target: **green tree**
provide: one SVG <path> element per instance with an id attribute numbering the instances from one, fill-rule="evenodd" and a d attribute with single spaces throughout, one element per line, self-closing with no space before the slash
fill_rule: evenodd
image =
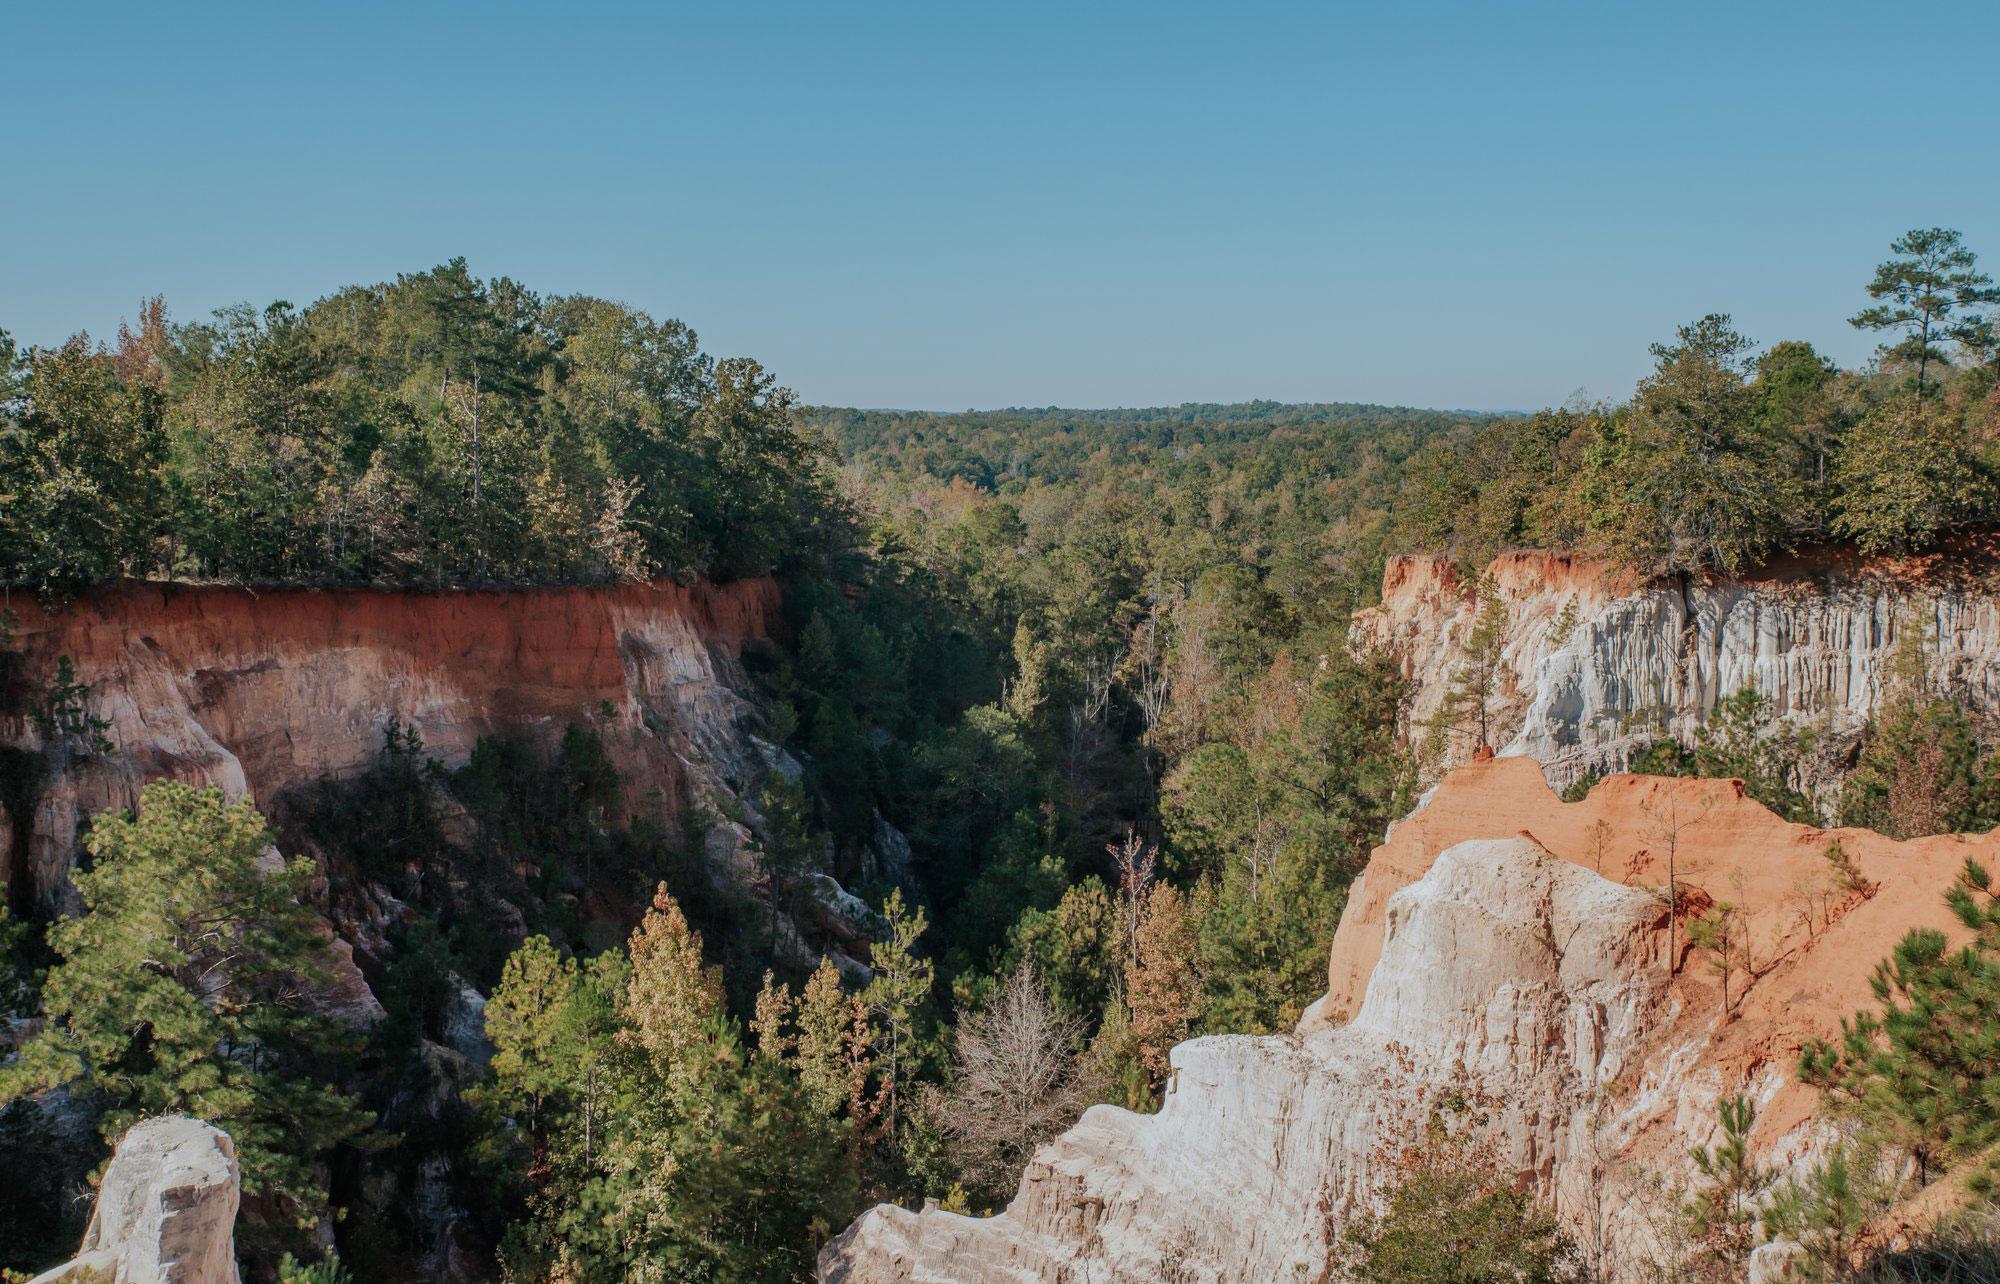
<path id="1" fill-rule="evenodd" d="M 1739 1272 L 1747 1261 L 1757 1227 L 1759 1199 L 1776 1175 L 1757 1164 L 1749 1142 L 1756 1118 L 1755 1105 L 1743 1096 L 1724 1099 L 1717 1108 L 1721 1139 L 1715 1146 L 1695 1148 L 1689 1153 L 1706 1184 L 1693 1199 L 1689 1210 L 1695 1230 L 1713 1258 L 1726 1269 Z"/>
<path id="2" fill-rule="evenodd" d="M 1320 866 L 1349 873 L 1356 870 L 1389 821 L 1407 809 L 1414 783 L 1412 764 L 1396 739 L 1409 686 L 1394 658 L 1381 652 L 1355 655 L 1342 639 L 1327 642 L 1313 664 L 1296 723 L 1274 734 L 1268 745 L 1270 777 L 1295 808 L 1295 840 L 1314 848 Z"/>
<path id="3" fill-rule="evenodd" d="M 1835 388 L 1839 368 L 1804 341 L 1786 341 L 1775 344 L 1758 358 L 1755 368 L 1756 410 L 1762 433 L 1774 441 L 1787 441 L 1795 458 L 1794 468 L 1814 487 L 1815 509 L 1824 506 L 1823 491 L 1831 458 L 1841 435 L 1842 423 Z"/>
<path id="4" fill-rule="evenodd" d="M 1508 610 L 1491 576 L 1482 575 L 1475 588 L 1476 613 L 1463 645 L 1464 658 L 1457 670 L 1439 713 L 1444 726 L 1473 731 L 1475 748 L 1490 746 L 1490 705 L 1498 692 L 1508 628 Z"/>
<path id="5" fill-rule="evenodd" d="M 1847 431 L 1834 458 L 1833 530 L 1870 553 L 1903 552 L 1929 544 L 1951 525 L 1982 515 L 1990 508 L 1994 484 L 1963 429 L 1932 402 L 1896 400 L 1877 407 Z"/>
<path id="6" fill-rule="evenodd" d="M 1450 1118 L 1442 1110 L 1432 1118 L 1423 1137 L 1390 1157 L 1390 1176 L 1380 1209 L 1364 1211 L 1330 1233 L 1329 1260 L 1320 1280 L 1351 1280 L 1361 1284 L 1580 1284 L 1584 1278 L 1580 1256 L 1553 1213 L 1503 1167 L 1491 1146 L 1472 1133 L 1478 1121 Z"/>
<path id="7" fill-rule="evenodd" d="M 495 1050 L 490 1066 L 494 1084 L 492 1099 L 524 1111 L 528 1132 L 539 1135 L 544 1109 L 549 1102 L 574 1084 L 579 1059 L 568 1038 L 572 1024 L 569 1011 L 580 981 L 575 960 L 560 956 L 545 936 L 531 938 L 506 960 L 499 982 L 484 1007 L 485 1031 Z"/>
<path id="8" fill-rule="evenodd" d="M 1784 468 L 1773 440 L 1758 429 L 1757 394 L 1746 375 L 1751 342 L 1732 329 L 1729 316 L 1712 313 L 1680 329 L 1675 343 L 1654 345 L 1655 370 L 1639 384 L 1631 412 L 1600 448 L 1608 452 L 1611 482 L 1595 520 L 1597 530 L 1619 556 L 1659 573 L 1710 569 L 1738 572 L 1783 540 L 1799 507 L 1798 481 Z"/>
<path id="9" fill-rule="evenodd" d="M 544 945 L 530 944 L 518 966 L 510 965 L 488 1019 L 497 1043 L 490 1106 L 505 1112 L 538 1101 L 542 1135 L 532 1139 L 525 1207 L 501 1248 L 508 1278 L 601 1281 L 708 1279 L 790 1281 L 807 1270 L 820 1240 L 852 1212 L 854 1186 L 840 1123 L 816 1108 L 794 1072 L 777 1057 L 748 1054 L 722 1007 L 720 976 L 703 962 L 701 940 L 662 886 L 623 957 L 579 971 L 562 966 Z"/>
<path id="10" fill-rule="evenodd" d="M 1842 788 L 1839 811 L 1842 824 L 1873 829 L 1897 838 L 1983 829 L 1993 825 L 1990 773 L 1974 721 L 1963 703 L 1934 688 L 1927 657 L 1926 632 L 1916 620 L 1900 621 L 1899 638 L 1884 676 L 1882 700 L 1863 731 L 1857 759 Z"/>
<path id="11" fill-rule="evenodd" d="M 49 970 L 43 996 L 48 1025 L 0 1075 L 0 1101 L 65 1083 L 103 1103 L 103 1135 L 113 1140 L 140 1117 L 172 1112 L 198 1116 L 230 1132 L 242 1162 L 245 1191 L 277 1208 L 283 1224 L 300 1233 L 314 1226 L 326 1205 L 318 1167 L 337 1146 L 362 1139 L 374 1120 L 339 1083 L 357 1041 L 351 1030 L 325 1012 L 327 975 L 321 924 L 300 902 L 312 865 L 299 860 L 267 871 L 260 860 L 271 838 L 250 803 L 225 804 L 218 792 L 160 780 L 144 787 L 137 812 L 97 816 L 86 841 L 95 865 L 74 877 L 85 912 L 50 927 L 48 941 L 59 961 Z"/>
<path id="12" fill-rule="evenodd" d="M 1900 335 L 1881 347 L 1883 359 L 1905 366 L 1914 366 L 1914 400 L 1920 407 L 1930 386 L 1927 377 L 1930 364 L 1947 360 L 1942 344 L 1978 337 L 1976 307 L 2000 300 L 1989 276 L 1976 270 L 1976 257 L 1956 230 L 1935 227 L 1911 230 L 1891 243 L 1892 258 L 1880 264 L 1866 290 L 1878 302 L 1849 319 L 1855 327 L 1879 332 L 1890 331 Z"/>
<path id="13" fill-rule="evenodd" d="M 109 361 L 81 335 L 55 348 L 32 352 L 10 412 L 0 419 L 0 556 L 0 578 L 59 596 L 126 573 L 148 571 L 165 506 L 161 470 L 165 448 L 159 393 L 149 386 L 122 384 Z"/>
<path id="14" fill-rule="evenodd" d="M 903 1103 L 910 1093 L 908 1078 L 913 1071 L 920 1044 L 921 1025 L 927 1010 L 934 981 L 934 966 L 916 952 L 916 945 L 929 923 L 922 907 L 906 907 L 900 889 L 892 891 L 882 908 L 887 934 L 875 943 L 870 957 L 875 975 L 861 997 L 879 1031 L 877 1046 L 881 1049 L 886 1080 L 886 1120 L 891 1138 L 899 1138 Z"/>
<path id="15" fill-rule="evenodd" d="M 1061 1015 L 1096 1022 L 1108 1004 L 1121 967 L 1119 914 L 1102 880 L 1093 876 L 1067 889 L 1054 909 L 1030 909 L 1022 914 L 1011 930 L 1004 974 L 1030 967 L 1045 988 L 1050 1001 Z"/>
<path id="16" fill-rule="evenodd" d="M 1870 1223 L 1889 1206 L 1893 1184 L 1882 1179 L 1880 1148 L 1865 1139 L 1834 1146 L 1822 1163 L 1804 1173 L 1783 1180 L 1773 1187 L 1759 1212 L 1763 1227 L 1772 1238 L 1789 1240 L 1804 1249 L 1809 1279 L 1832 1281 L 1848 1279 Z"/>
<path id="17" fill-rule="evenodd" d="M 1650 774 L 1689 774 L 1705 778 L 1734 778 L 1743 781 L 1747 794 L 1787 819 L 1804 823 L 1816 819 L 1811 801 L 1793 787 L 1788 777 L 1793 765 L 1804 755 L 1805 746 L 1797 730 L 1776 718 L 1772 700 L 1750 685 L 1721 700 L 1696 732 L 1691 751 L 1683 757 L 1688 772 L 1654 771 Z M 1655 766 L 1668 766 L 1675 755 L 1664 752 L 1653 761 Z"/>
<path id="18" fill-rule="evenodd" d="M 1813 1041 L 1801 1052 L 1800 1077 L 1830 1092 L 1843 1107 L 1858 1114 L 1893 1144 L 1906 1148 L 1917 1160 L 1920 1180 L 1928 1180 L 1934 1170 L 1964 1156 L 1981 1154 L 2000 1140 L 2000 984 L 2000 898 L 1985 867 L 1969 858 L 1946 901 L 1972 939 L 1956 950 L 1942 931 L 1926 927 L 1909 932 L 1876 968 L 1870 982 L 1882 1010 L 1844 1020 L 1839 1042 Z"/>
<path id="19" fill-rule="evenodd" d="M 1720 980 L 1725 1019 L 1734 1013 L 1740 994 L 1732 995 L 1730 985 L 1732 978 L 1748 971 L 1748 946 L 1747 928 L 1740 909 L 1732 902 L 1718 902 L 1699 918 L 1688 925 L 1688 940 L 1694 948 L 1708 951 L 1712 954 L 1711 965 Z"/>

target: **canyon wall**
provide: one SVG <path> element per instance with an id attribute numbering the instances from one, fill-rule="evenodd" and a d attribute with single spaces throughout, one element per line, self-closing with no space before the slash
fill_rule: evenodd
<path id="1" fill-rule="evenodd" d="M 1828 732 L 1832 761 L 1855 735 L 1882 695 L 1886 668 L 1906 628 L 1922 629 L 1937 680 L 1981 711 L 2000 712 L 2000 561 L 1982 547 L 1927 559 L 1868 560 L 1834 550 L 1783 559 L 1742 578 L 1647 580 L 1609 565 L 1567 555 L 1529 552 L 1504 555 L 1486 570 L 1507 612 L 1487 739 L 1500 754 L 1536 757 L 1558 788 L 1590 772 L 1618 771 L 1646 743 L 1664 733 L 1687 739 L 1722 699 L 1750 685 L 1774 702 L 1775 713 Z M 1445 557 L 1393 557 L 1386 568 L 1381 605 L 1356 614 L 1355 640 L 1394 651 L 1414 684 L 1411 737 L 1419 740 L 1456 681 L 1479 608 L 1470 588 Z M 1448 736 L 1444 761 L 1455 764 L 1471 755 L 1477 735 Z"/>
<path id="2" fill-rule="evenodd" d="M 1910 926 L 1950 924 L 1942 896 L 1966 855 L 2000 860 L 2000 835 L 1894 841 L 1866 831 L 1824 831 L 1783 821 L 1728 782 L 1613 776 L 1576 804 L 1560 802 L 1531 758 L 1482 759 L 1449 774 L 1422 808 L 1394 828 L 1355 888 L 1333 944 L 1328 993 L 1291 1033 L 1271 1037 L 1210 1036 L 1179 1045 L 1163 1109 L 1149 1117 L 1101 1105 L 1034 1157 L 1009 1208 L 990 1219 L 877 1207 L 824 1251 L 819 1268 L 827 1284 L 1051 1284 L 1063 1280 L 1241 1282 L 1317 1278 L 1338 1225 L 1377 1194 L 1394 1151 L 1445 1092 L 1483 1095 L 1501 1158 L 1552 1200 L 1581 1246 L 1615 1278 L 1632 1278 L 1664 1210 L 1648 1176 L 1688 1177 L 1690 1147 L 1714 1142 L 1718 1101 L 1743 1092 L 1759 1106 L 1753 1144 L 1765 1163 L 1805 1163 L 1829 1138 L 1812 1093 L 1793 1076 L 1798 1049 L 1868 999 L 1867 974 Z M 1734 976 L 1726 1010 L 1718 975 L 1673 932 L 1661 893 L 1670 847 L 1691 904 L 1728 899 L 1743 909 L 1751 974 Z M 1824 853 L 1836 837 L 1855 865 L 1842 877 Z"/>
<path id="3" fill-rule="evenodd" d="M 359 772 L 380 754 L 392 721 L 415 728 L 428 754 L 448 766 L 462 765 L 480 736 L 504 730 L 552 742 L 572 720 L 595 726 L 627 783 L 627 807 L 666 820 L 708 794 L 732 798 L 769 765 L 773 750 L 756 740 L 739 664 L 744 648 L 768 639 L 781 601 L 777 584 L 763 579 L 722 586 L 641 585 L 484 592 L 271 591 L 135 584 L 92 593 L 56 612 L 16 598 L 9 648 L 15 655 L 0 743 L 43 755 L 48 765 L 32 789 L 0 801 L 12 809 L 0 831 L 0 873 L 14 901 L 66 909 L 78 824 L 100 809 L 130 807 L 145 781 L 168 776 L 269 803 L 293 785 Z M 87 690 L 86 712 L 104 721 L 108 750 L 92 754 L 82 738 L 52 735 L 39 716 L 64 658 Z"/>

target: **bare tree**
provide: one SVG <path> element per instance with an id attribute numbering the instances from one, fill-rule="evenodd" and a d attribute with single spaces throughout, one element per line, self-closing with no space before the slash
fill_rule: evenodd
<path id="1" fill-rule="evenodd" d="M 1704 799 L 1699 807 L 1683 808 L 1678 790 L 1670 790 L 1670 795 L 1663 808 L 1656 799 L 1643 804 L 1644 809 L 1652 819 L 1649 837 L 1665 845 L 1668 865 L 1667 901 L 1668 913 L 1668 943 L 1666 965 L 1669 978 L 1676 972 L 1677 921 L 1682 908 L 1679 887 L 1680 864 L 1679 841 L 1683 832 L 1706 819 L 1713 805 L 1713 799 Z"/>
<path id="2" fill-rule="evenodd" d="M 1077 1051 L 1084 1032 L 1080 1020 L 1060 1014 L 1050 1002 L 1031 965 L 1025 963 L 1011 975 L 997 997 L 961 1022 L 954 1034 L 954 1073 L 950 1089 L 942 1095 L 938 1117 L 962 1176 L 969 1186 L 991 1198 L 1001 1197 L 1013 1186 L 1035 1149 L 1073 1122 L 1086 1102 Z"/>
<path id="3" fill-rule="evenodd" d="M 1614 832 L 1612 827 L 1608 821 L 1601 817 L 1594 822 L 1589 831 L 1589 836 L 1593 846 L 1595 872 L 1602 875 L 1604 859 Z"/>
<path id="4" fill-rule="evenodd" d="M 1112 857 L 1118 873 L 1118 886 L 1120 902 L 1124 912 L 1124 945 L 1128 963 L 1134 955 L 1142 908 L 1156 872 L 1158 849 L 1145 841 L 1135 829 L 1129 828 L 1121 843 L 1107 844 L 1105 851 Z"/>

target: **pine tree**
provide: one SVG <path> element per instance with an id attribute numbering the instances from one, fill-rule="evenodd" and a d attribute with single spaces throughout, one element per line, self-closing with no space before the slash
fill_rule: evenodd
<path id="1" fill-rule="evenodd" d="M 501 1253 L 511 1278 L 651 1281 L 710 1279 L 788 1282 L 806 1272 L 820 1240 L 852 1212 L 855 1182 L 842 1124 L 819 1109 L 783 1056 L 782 1026 L 791 999 L 768 987 L 755 1031 L 771 1054 L 746 1052 L 738 1028 L 724 1013 L 719 979 L 677 903 L 662 887 L 622 957 L 572 973 L 532 942 L 509 968 L 497 1001 L 494 1106 L 542 1095 L 543 1132 L 526 1197 L 527 1216 L 515 1224 Z M 528 1010 L 538 994 L 558 1004 L 553 1022 Z"/>
<path id="2" fill-rule="evenodd" d="M 1776 1175 L 1756 1163 L 1749 1140 L 1757 1117 L 1752 1101 L 1738 1095 L 1718 1103 L 1718 1121 L 1723 1138 L 1714 1147 L 1694 1148 L 1689 1154 L 1707 1185 L 1696 1195 L 1689 1210 L 1697 1233 L 1716 1262 L 1730 1272 L 1739 1272 L 1747 1262 L 1757 1225 L 1757 1201 Z"/>
<path id="3" fill-rule="evenodd" d="M 881 1034 L 876 1043 L 883 1050 L 887 1120 L 891 1139 L 900 1135 L 902 1105 L 910 1090 L 906 1081 L 914 1068 L 919 1021 L 929 1001 L 934 979 L 934 965 L 914 952 L 917 942 L 929 924 L 923 908 L 906 908 L 900 889 L 892 891 L 882 908 L 888 935 L 874 944 L 871 955 L 874 977 L 862 997 Z"/>
<path id="4" fill-rule="evenodd" d="M 1921 1181 L 1957 1158 L 1983 1152 L 2000 1140 L 2000 896 L 1984 866 L 1969 858 L 1946 899 L 1954 915 L 1973 936 L 1969 943 L 1954 951 L 1943 931 L 1927 928 L 1912 930 L 1876 968 L 1870 982 L 1882 1010 L 1845 1019 L 1840 1042 L 1814 1041 L 1803 1050 L 1800 1077 L 1822 1088 L 1916 1158 Z"/>
<path id="5" fill-rule="evenodd" d="M 1741 912 L 1734 903 L 1718 902 L 1699 918 L 1689 924 L 1688 939 L 1693 948 L 1708 950 L 1712 954 L 1711 965 L 1721 982 L 1724 1019 L 1733 1015 L 1741 993 L 1731 994 L 1732 977 L 1747 970 L 1747 931 Z"/>
<path id="6" fill-rule="evenodd" d="M 539 1133 L 544 1104 L 571 1086 L 576 1063 L 565 1040 L 567 1011 L 580 981 L 575 960 L 561 957 L 545 936 L 530 938 L 505 961 L 500 980 L 484 1007 L 485 1031 L 495 1050 L 490 1065 L 495 1086 L 493 1097 L 505 1106 L 525 1108 L 529 1132 Z"/>
<path id="7" fill-rule="evenodd" d="M 198 1116 L 231 1133 L 242 1164 L 245 1192 L 270 1202 L 296 1232 L 312 1228 L 325 1206 L 319 1166 L 336 1147 L 362 1139 L 374 1120 L 338 1082 L 359 1041 L 346 1026 L 320 1009 L 328 976 L 320 920 L 300 902 L 312 865 L 301 860 L 266 871 L 261 858 L 271 838 L 251 803 L 225 804 L 218 791 L 158 780 L 143 788 L 137 812 L 96 816 L 86 843 L 95 863 L 74 878 L 85 912 L 50 927 L 47 941 L 60 960 L 48 972 L 42 998 L 49 1023 L 0 1074 L 0 1102 L 63 1084 L 102 1103 L 101 1131 L 113 1141 L 141 1117 L 169 1112 Z"/>
<path id="8" fill-rule="evenodd" d="M 1850 323 L 1860 329 L 1901 332 L 1901 338 L 1882 347 L 1882 356 L 1904 366 L 1914 365 L 1914 402 L 1921 407 L 1929 386 L 1928 371 L 1931 364 L 1945 361 L 1944 343 L 1978 338 L 1978 317 L 1974 309 L 2000 300 L 1989 276 L 1976 270 L 1976 257 L 1956 230 L 1935 227 L 1910 230 L 1891 244 L 1893 258 L 1880 264 L 1867 288 L 1870 296 L 1881 301 L 1851 317 Z"/>
<path id="9" fill-rule="evenodd" d="M 1130 1010 L 1130 1035 L 1155 1088 L 1166 1080 L 1169 1050 L 1186 1035 L 1201 1007 L 1204 991 L 1197 965 L 1199 942 L 1186 895 L 1170 883 L 1154 887 L 1145 898 L 1133 952 L 1125 972 L 1124 996 Z"/>
<path id="10" fill-rule="evenodd" d="M 1439 715 L 1450 728 L 1472 731 L 1475 747 L 1489 747 L 1491 704 L 1498 691 L 1508 625 L 1508 610 L 1491 576 L 1482 574 L 1475 589 L 1476 615 L 1463 645 L 1464 659 L 1454 676 Z"/>

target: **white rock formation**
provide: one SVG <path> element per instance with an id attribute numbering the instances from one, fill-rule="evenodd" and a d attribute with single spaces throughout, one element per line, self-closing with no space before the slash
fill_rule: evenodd
<path id="1" fill-rule="evenodd" d="M 238 1284 L 232 1234 L 240 1196 L 240 1175 L 232 1142 L 226 1134 L 197 1120 L 171 1115 L 144 1121 L 125 1133 L 105 1173 L 94 1212 L 77 1258 L 37 1277 L 31 1284 Z"/>
<path id="2" fill-rule="evenodd" d="M 820 1278 L 830 1284 L 1021 1284 L 1067 1280 L 1257 1282 L 1313 1278 L 1326 1256 L 1326 1218 L 1374 1196 L 1397 1138 L 1413 1138 L 1440 1091 L 1468 1087 L 1490 1095 L 1495 1136 L 1504 1160 L 1560 1197 L 1589 1182 L 1594 1090 L 1629 1071 L 1656 993 L 1663 914 L 1658 900 L 1546 854 L 1534 841 L 1517 838 L 1462 843 L 1440 857 L 1428 875 L 1392 898 L 1382 955 L 1357 1019 L 1345 1027 L 1272 1037 L 1214 1036 L 1175 1048 L 1172 1082 L 1161 1113 L 1146 1117 L 1109 1106 L 1092 1107 L 1079 1125 L 1037 1154 L 1008 1210 L 986 1219 L 881 1206 L 868 1213 L 820 1256 Z"/>
<path id="3" fill-rule="evenodd" d="M 1557 788 L 1592 770 L 1620 770 L 1638 748 L 1665 730 L 1687 738 L 1724 698 L 1750 685 L 1772 701 L 1778 714 L 1844 737 L 1856 733 L 1882 695 L 1885 670 L 1906 627 L 1924 630 L 1939 678 L 1977 709 L 2000 710 L 2000 593 L 1966 578 L 1900 578 L 1839 564 L 1791 567 L 1750 580 L 1644 581 L 1602 565 L 1553 554 L 1520 553 L 1498 558 L 1487 570 L 1508 610 L 1500 683 L 1491 704 L 1496 751 L 1537 758 Z M 1356 616 L 1356 638 L 1395 650 L 1415 684 L 1411 726 L 1420 728 L 1436 711 L 1455 680 L 1478 607 L 1444 558 L 1393 558 L 1385 574 L 1383 604 Z M 1459 742 L 1449 760 L 1462 761 L 1473 746 Z"/>

